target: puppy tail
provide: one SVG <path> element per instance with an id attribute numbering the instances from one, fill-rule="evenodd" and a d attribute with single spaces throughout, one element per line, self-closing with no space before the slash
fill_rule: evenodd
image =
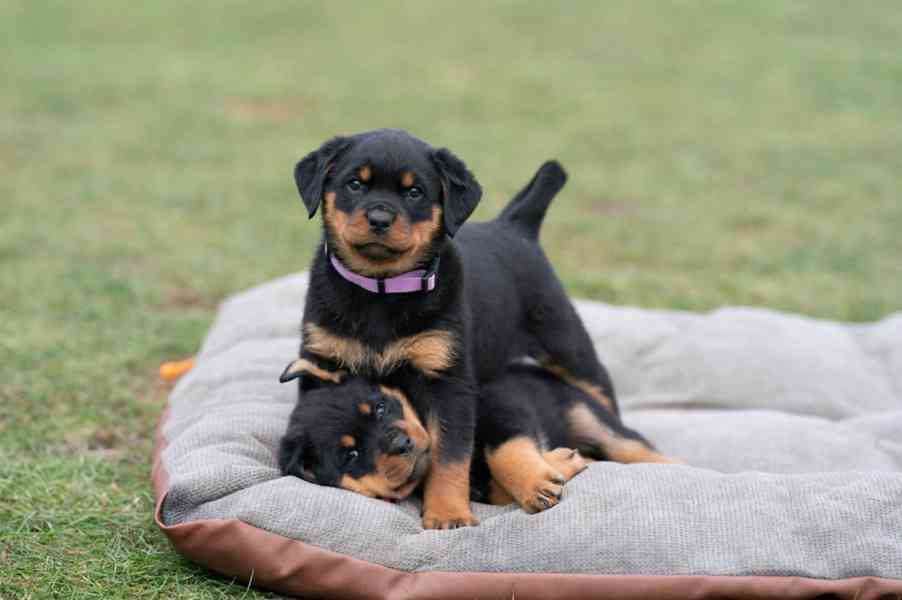
<path id="1" fill-rule="evenodd" d="M 567 180 L 567 175 L 562 166 L 555 159 L 544 163 L 538 170 L 531 180 L 511 201 L 502 211 L 498 217 L 499 221 L 506 221 L 515 226 L 532 239 L 538 239 L 539 231 L 548 207 L 555 196 L 563 187 Z"/>

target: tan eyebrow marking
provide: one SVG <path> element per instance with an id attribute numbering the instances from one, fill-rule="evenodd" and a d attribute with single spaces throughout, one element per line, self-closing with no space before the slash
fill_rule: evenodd
<path id="1" fill-rule="evenodd" d="M 372 172 L 370 166 L 364 166 L 359 169 L 358 175 L 360 179 L 364 182 L 368 182 L 372 176 Z"/>
<path id="2" fill-rule="evenodd" d="M 405 172 L 402 174 L 401 183 L 402 187 L 408 188 L 413 186 L 415 180 L 413 173 L 409 172 Z"/>
<path id="3" fill-rule="evenodd" d="M 356 441 L 353 436 L 347 435 L 343 435 L 340 439 L 341 445 L 347 448 L 351 448 L 356 445 Z"/>

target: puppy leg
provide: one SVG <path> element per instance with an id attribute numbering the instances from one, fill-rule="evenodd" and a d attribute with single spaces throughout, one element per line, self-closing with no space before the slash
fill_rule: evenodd
<path id="1" fill-rule="evenodd" d="M 567 482 L 570 480 L 588 467 L 588 463 L 583 458 L 577 450 L 562 447 L 542 453 L 545 461 L 563 475 Z"/>
<path id="2" fill-rule="evenodd" d="M 651 444 L 636 432 L 622 425 L 618 417 L 597 407 L 588 398 L 575 401 L 566 408 L 564 416 L 566 422 L 571 443 L 588 457 L 599 460 L 609 460 L 622 463 L 674 463 L 678 462 L 657 452 Z"/>
<path id="3" fill-rule="evenodd" d="M 548 438 L 532 398 L 524 397 L 522 383 L 516 376 L 503 376 L 481 389 L 477 435 L 477 440 L 491 476 L 488 488 L 488 501 L 493 504 L 509 504 L 516 501 L 525 511 L 532 513 L 550 508 L 560 501 L 563 484 L 584 466 L 572 459 L 578 456 L 575 452 L 542 452 L 543 441 Z"/>
<path id="4" fill-rule="evenodd" d="M 509 440 L 494 448 L 486 448 L 485 456 L 494 481 L 527 512 L 534 513 L 553 507 L 560 501 L 563 490 L 563 485 L 568 479 L 545 460 L 535 441 L 527 436 L 519 436 Z"/>
<path id="5" fill-rule="evenodd" d="M 433 412 L 429 419 L 427 429 L 432 441 L 431 468 L 424 485 L 423 525 L 424 529 L 452 529 L 480 524 L 470 510 L 470 468 L 472 456 L 476 414 L 476 398 L 470 387 L 441 380 L 429 386 L 433 394 L 431 404 Z"/>
<path id="6" fill-rule="evenodd" d="M 674 462 L 655 451 L 653 446 L 638 433 L 624 426 L 620 418 L 614 387 L 606 369 L 599 361 L 590 337 L 577 313 L 560 284 L 556 281 L 545 288 L 530 311 L 530 330 L 539 347 L 539 360 L 546 369 L 583 394 L 584 402 L 575 402 L 568 409 L 566 417 L 575 441 L 573 445 L 590 457 L 628 463 L 637 462 Z"/>
<path id="7" fill-rule="evenodd" d="M 542 453 L 542 457 L 553 470 L 561 474 L 566 483 L 588 467 L 588 462 L 575 450 L 568 448 L 559 448 Z M 489 483 L 488 502 L 494 505 L 508 505 L 518 501 L 502 486 L 498 479 L 493 478 Z"/>

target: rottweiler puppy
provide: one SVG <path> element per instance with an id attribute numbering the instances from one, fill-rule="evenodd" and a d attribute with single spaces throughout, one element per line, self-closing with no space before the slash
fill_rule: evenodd
<path id="1" fill-rule="evenodd" d="M 343 371 L 404 392 L 431 440 L 428 474 L 424 483 L 423 527 L 448 528 L 477 524 L 469 505 L 470 470 L 476 421 L 478 386 L 500 375 L 512 358 L 531 355 L 564 380 L 591 396 L 616 418 L 617 408 L 613 387 L 577 314 L 538 243 L 539 228 L 549 203 L 567 180 L 558 162 L 547 162 L 496 219 L 462 227 L 481 199 L 481 187 L 463 162 L 446 149 L 437 149 L 401 130 L 378 130 L 347 137 L 336 137 L 302 159 L 295 168 L 295 181 L 311 219 L 322 205 L 323 239 L 313 260 L 302 324 L 300 359 L 286 368 L 281 381 L 300 377 L 301 396 L 318 377 L 301 375 L 319 372 L 326 380 Z M 539 447 L 522 447 L 519 452 L 541 458 Z M 611 439 L 624 439 L 619 431 Z"/>
<path id="2" fill-rule="evenodd" d="M 503 505 L 515 502 L 531 514 L 555 506 L 561 499 L 564 484 L 585 468 L 590 460 L 611 460 L 621 462 L 669 462 L 666 458 L 649 451 L 650 445 L 640 434 L 622 427 L 618 419 L 586 393 L 562 381 L 547 370 L 532 364 L 511 364 L 500 377 L 481 387 L 471 478 L 470 497 L 475 501 Z M 371 497 L 392 501 L 402 500 L 416 490 L 430 468 L 431 439 L 404 392 L 353 375 L 309 372 L 306 376 L 315 378 L 292 413 L 279 455 L 281 470 L 312 482 L 343 488 Z"/>

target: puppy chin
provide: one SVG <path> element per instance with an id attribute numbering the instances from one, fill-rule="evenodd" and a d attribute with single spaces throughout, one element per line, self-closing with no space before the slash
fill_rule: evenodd
<path id="1" fill-rule="evenodd" d="M 425 476 L 430 466 L 430 453 L 427 448 L 417 456 L 413 463 L 410 474 L 405 482 L 394 490 L 390 498 L 385 499 L 392 501 L 397 501 L 405 499 L 413 493 L 419 485 Z"/>
<path id="2" fill-rule="evenodd" d="M 404 254 L 407 250 L 398 250 L 377 242 L 367 242 L 365 243 L 352 246 L 354 251 L 364 258 L 376 262 L 393 262 Z"/>

